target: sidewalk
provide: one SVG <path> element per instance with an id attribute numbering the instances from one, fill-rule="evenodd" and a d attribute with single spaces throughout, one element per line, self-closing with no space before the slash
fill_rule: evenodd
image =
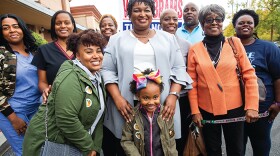
<path id="1" fill-rule="evenodd" d="M 0 147 L 6 140 L 6 139 L 1 131 L 0 132 Z M 1 150 L 0 152 L 1 154 Z"/>
<path id="2" fill-rule="evenodd" d="M 14 153 L 12 151 L 10 146 L 6 140 L 6 139 L 1 131 L 0 132 L 0 156 L 14 156 Z"/>

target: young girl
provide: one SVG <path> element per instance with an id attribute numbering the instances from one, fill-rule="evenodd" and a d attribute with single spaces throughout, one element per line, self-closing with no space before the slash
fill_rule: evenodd
<path id="1" fill-rule="evenodd" d="M 154 71 L 150 69 L 146 69 L 143 73 L 137 74 L 133 74 L 133 80 L 130 84 L 130 89 L 132 93 L 136 95 L 139 104 L 133 110 L 134 116 L 131 122 L 128 122 L 124 125 L 122 135 L 121 144 L 126 154 L 126 155 L 157 156 L 174 156 L 178 155 L 176 148 L 174 128 L 173 120 L 164 120 L 160 115 L 162 108 L 160 102 L 160 95 L 163 89 L 163 85 L 159 70 L 158 71 Z"/>

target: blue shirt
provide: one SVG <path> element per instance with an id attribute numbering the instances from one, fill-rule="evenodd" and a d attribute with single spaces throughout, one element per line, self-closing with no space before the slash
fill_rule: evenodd
<path id="1" fill-rule="evenodd" d="M 256 40 L 253 44 L 244 46 L 248 57 L 253 67 L 255 68 L 256 74 L 264 83 L 267 91 L 266 97 L 266 101 L 259 103 L 259 111 L 262 112 L 266 111 L 271 105 L 273 103 L 275 95 L 273 83 L 274 81 L 280 78 L 280 49 L 272 43 L 267 41 L 256 39 Z"/>
<path id="2" fill-rule="evenodd" d="M 11 106 L 15 112 L 28 113 L 32 112 L 37 109 L 41 102 L 40 100 L 41 94 L 38 88 L 38 82 L 37 67 L 33 66 L 31 63 L 33 56 L 30 52 L 28 56 L 24 56 L 20 54 L 17 52 L 15 52 L 17 59 L 16 78 L 15 91 L 13 95 L 8 101 L 8 102 Z"/>
<path id="3" fill-rule="evenodd" d="M 204 34 L 201 26 L 199 23 L 197 27 L 195 27 L 191 33 L 187 30 L 185 28 L 185 22 L 181 27 L 177 29 L 176 34 L 177 35 L 182 38 L 187 40 L 188 41 L 192 44 L 194 44 L 203 40 L 204 36 Z"/>

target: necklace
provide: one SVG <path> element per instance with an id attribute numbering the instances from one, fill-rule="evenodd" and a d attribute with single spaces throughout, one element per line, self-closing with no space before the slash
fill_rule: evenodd
<path id="1" fill-rule="evenodd" d="M 211 56 L 211 55 L 207 49 L 207 47 L 206 42 L 204 45 L 210 57 L 211 61 L 214 66 L 219 62 L 221 54 L 222 46 L 222 40 L 221 43 L 219 50 L 213 59 Z M 218 58 L 216 61 L 217 56 Z"/>
<path id="2" fill-rule="evenodd" d="M 132 32 L 136 38 L 148 38 L 150 32 L 150 28 L 148 32 L 145 36 L 139 36 L 134 30 L 133 28 L 132 31 Z"/>

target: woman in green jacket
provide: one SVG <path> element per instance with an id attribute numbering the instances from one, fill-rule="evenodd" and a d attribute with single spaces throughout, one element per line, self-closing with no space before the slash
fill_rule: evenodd
<path id="1" fill-rule="evenodd" d="M 45 121 L 46 105 L 48 106 L 47 123 L 48 142 L 49 141 L 62 144 L 68 144 L 75 147 L 81 151 L 84 155 L 93 156 L 100 152 L 102 143 L 103 131 L 103 118 L 99 116 L 103 116 L 105 94 L 104 89 L 99 72 L 103 59 L 103 49 L 107 41 L 100 34 L 89 29 L 79 33 L 70 35 L 67 42 L 67 49 L 72 50 L 77 59 L 73 60 L 65 61 L 62 65 L 53 84 L 51 94 L 49 95 L 47 104 L 45 105 L 40 106 L 38 113 L 32 119 L 26 133 L 23 148 L 23 155 L 29 156 L 32 155 L 39 155 L 42 145 L 44 144 L 46 131 L 45 126 Z M 98 121 L 95 127 L 93 123 L 96 120 Z"/>

